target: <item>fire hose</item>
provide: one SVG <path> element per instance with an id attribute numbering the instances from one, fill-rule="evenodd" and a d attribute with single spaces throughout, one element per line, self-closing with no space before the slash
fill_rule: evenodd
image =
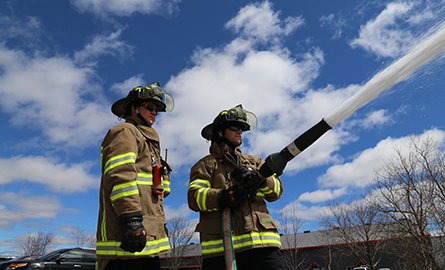
<path id="1" fill-rule="evenodd" d="M 373 99 L 377 97 L 380 93 L 412 75 L 415 71 L 437 57 L 445 48 L 445 23 L 441 23 L 431 34 L 424 38 L 406 54 L 394 62 L 384 70 L 378 73 L 373 77 L 355 94 L 346 100 L 332 112 L 298 137 L 291 143 L 280 151 L 269 155 L 259 170 L 260 174 L 265 178 L 274 174 L 281 175 L 287 163 L 303 151 L 321 137 L 322 135 Z"/>
<path id="2" fill-rule="evenodd" d="M 260 167 L 259 172 L 263 177 L 268 177 L 274 174 L 281 175 L 286 167 L 287 163 L 311 145 L 329 130 L 344 120 L 360 108 L 375 98 L 382 92 L 388 89 L 412 75 L 416 70 L 425 65 L 437 57 L 445 48 L 445 23 L 441 23 L 432 33 L 423 39 L 403 56 L 373 77 L 355 94 L 347 99 L 332 112 L 302 134 L 280 151 L 269 155 L 266 159 L 264 164 Z M 223 238 L 226 269 L 231 270 L 236 269 L 235 254 L 233 248 L 230 218 L 230 208 L 225 208 L 222 213 Z"/>

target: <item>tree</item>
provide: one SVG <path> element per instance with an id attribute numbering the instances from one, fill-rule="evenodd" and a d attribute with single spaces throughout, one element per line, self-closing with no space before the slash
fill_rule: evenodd
<path id="1" fill-rule="evenodd" d="M 301 240 L 298 236 L 301 227 L 302 221 L 299 217 L 298 219 L 296 208 L 291 206 L 289 209 L 287 209 L 281 213 L 279 223 L 280 221 L 280 227 L 283 234 L 282 240 L 282 244 L 288 248 L 282 251 L 283 259 L 285 264 L 288 269 L 306 269 L 303 267 L 307 266 L 308 262 L 305 258 L 303 258 L 299 252 L 298 246 Z"/>
<path id="2" fill-rule="evenodd" d="M 387 242 L 382 240 L 388 237 L 386 225 L 379 212 L 374 206 L 366 201 L 355 201 L 347 205 L 338 203 L 331 206 L 328 214 L 322 218 L 322 224 L 326 229 L 324 232 L 330 243 L 345 243 L 347 248 L 338 249 L 338 252 L 342 252 L 347 256 L 352 255 L 363 264 L 369 265 L 371 269 L 375 269 L 379 263 L 384 250 L 386 249 Z"/>
<path id="3" fill-rule="evenodd" d="M 71 232 L 72 239 L 76 246 L 81 247 L 87 247 L 94 248 L 96 244 L 96 238 L 94 234 L 88 233 L 83 229 L 79 228 L 74 228 Z"/>
<path id="4" fill-rule="evenodd" d="M 180 266 L 184 256 L 186 255 L 189 249 L 191 241 L 194 238 L 195 234 L 194 230 L 191 226 L 190 222 L 182 217 L 175 217 L 170 219 L 167 225 L 169 236 L 171 248 L 170 253 L 169 263 L 170 269 L 177 270 Z"/>
<path id="5" fill-rule="evenodd" d="M 46 253 L 49 247 L 53 244 L 54 238 L 54 234 L 51 232 L 39 232 L 37 233 L 29 234 L 25 236 L 22 240 L 18 240 L 18 244 L 22 249 L 22 253 L 24 256 L 31 255 L 41 255 Z"/>
<path id="6" fill-rule="evenodd" d="M 403 235 L 411 240 L 404 242 L 408 245 L 417 247 L 415 254 L 408 252 L 408 246 L 400 247 L 401 254 L 405 256 L 404 260 L 411 268 L 422 269 L 444 269 L 444 265 L 439 258 L 445 256 L 445 246 L 434 247 L 431 240 L 431 234 L 435 233 L 443 237 L 445 232 L 445 191 L 445 167 L 443 152 L 440 151 L 439 144 L 430 137 L 422 139 L 411 139 L 408 151 L 396 150 L 396 158 L 389 161 L 386 165 L 376 176 L 376 186 L 380 194 L 377 204 L 381 212 L 395 224 L 399 234 Z"/>

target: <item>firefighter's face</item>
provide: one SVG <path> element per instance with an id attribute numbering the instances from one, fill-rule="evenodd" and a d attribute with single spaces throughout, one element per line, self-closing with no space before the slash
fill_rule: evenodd
<path id="1" fill-rule="evenodd" d="M 139 112 L 146 121 L 151 125 L 153 125 L 156 120 L 156 117 L 158 113 L 159 104 L 155 103 L 157 102 L 150 101 L 149 101 L 142 103 L 139 107 Z"/>
<path id="2" fill-rule="evenodd" d="M 230 126 L 224 129 L 224 135 L 227 140 L 233 145 L 236 146 L 240 146 L 242 143 L 242 131 L 240 127 L 233 125 L 235 126 Z"/>

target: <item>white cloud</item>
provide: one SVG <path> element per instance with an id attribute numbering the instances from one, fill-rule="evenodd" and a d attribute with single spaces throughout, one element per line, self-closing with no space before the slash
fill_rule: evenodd
<path id="1" fill-rule="evenodd" d="M 29 46 L 35 46 L 38 41 L 44 36 L 42 29 L 41 21 L 36 17 L 28 16 L 24 16 L 20 15 L 19 17 L 9 16 L 4 16 L 0 13 L 0 39 L 4 41 L 6 40 L 15 39 L 20 40 L 22 39 L 27 41 L 22 45 Z"/>
<path id="2" fill-rule="evenodd" d="M 54 191 L 64 193 L 83 192 L 97 185 L 97 178 L 87 173 L 92 164 L 85 163 L 69 164 L 59 163 L 51 159 L 43 157 L 36 157 L 30 156 L 28 157 L 15 157 L 7 159 L 0 159 L 0 185 L 7 184 L 13 182 L 23 181 L 40 184 L 48 187 Z"/>
<path id="3" fill-rule="evenodd" d="M 113 84 L 110 89 L 111 90 L 115 93 L 116 93 L 120 96 L 125 97 L 131 89 L 132 89 L 137 86 L 146 84 L 142 77 L 143 77 L 141 73 L 137 75 L 133 76 L 126 80 L 122 82 Z"/>
<path id="4" fill-rule="evenodd" d="M 41 196 L 35 196 L 31 194 L 6 192 L 0 194 L 0 227 L 5 228 L 27 219 L 40 218 L 44 218 L 48 219 L 53 218 L 58 214 L 61 209 L 60 201 L 52 198 Z"/>
<path id="5" fill-rule="evenodd" d="M 95 60 L 99 56 L 107 55 L 116 56 L 122 59 L 132 55 L 134 48 L 123 41 L 119 39 L 122 33 L 122 30 L 118 30 L 108 35 L 109 36 L 101 35 L 95 36 L 92 41 L 88 44 L 83 49 L 79 51 L 74 54 L 74 60 L 79 63 L 83 63 L 87 61 Z"/>
<path id="6" fill-rule="evenodd" d="M 371 112 L 367 115 L 365 119 L 361 121 L 361 125 L 366 129 L 370 129 L 373 128 L 378 125 L 382 125 L 393 122 L 392 121 L 392 117 L 388 115 L 388 111 L 381 109 L 383 110 L 379 110 Z"/>
<path id="7" fill-rule="evenodd" d="M 163 88 L 172 93 L 175 99 L 175 111 L 161 115 L 155 125 L 161 136 L 161 147 L 169 149 L 169 161 L 174 165 L 190 165 L 208 153 L 208 145 L 200 135 L 201 129 L 213 120 L 220 111 L 241 104 L 248 110 L 252 111 L 259 117 L 259 128 L 246 133 L 242 151 L 265 157 L 270 154 L 279 151 L 320 120 L 329 112 L 358 90 L 360 86 L 354 85 L 339 89 L 329 86 L 322 89 L 310 89 L 309 85 L 319 74 L 320 69 L 324 62 L 323 52 L 316 48 L 298 55 L 298 60 L 290 55 L 287 50 L 278 44 L 268 51 L 255 50 L 255 41 L 242 38 L 234 40 L 220 49 L 205 48 L 197 50 L 193 56 L 193 65 L 172 78 Z M 290 162 L 285 170 L 293 172 L 313 166 L 332 163 L 338 160 L 334 153 L 343 145 L 355 139 L 350 133 L 340 127 L 327 133 L 299 156 L 298 162 Z M 231 19 L 242 24 L 243 20 Z"/>
<path id="8" fill-rule="evenodd" d="M 29 57 L 22 52 L 13 50 L 0 46 L 0 68 L 2 72 L 0 76 L 0 103 L 2 111 L 10 114 L 10 121 L 13 125 L 34 129 L 39 129 L 53 143 L 64 143 L 68 146 L 73 144 L 77 147 L 94 144 L 104 131 L 112 122 L 112 117 L 109 113 L 109 109 L 103 98 L 98 86 L 94 84 L 94 70 L 74 64 L 70 58 L 58 56 L 46 58 L 40 57 Z"/>
<path id="9" fill-rule="evenodd" d="M 179 208 L 174 208 L 167 205 L 164 205 L 164 208 L 166 215 L 168 218 L 169 219 L 180 217 L 185 218 L 185 219 L 194 212 L 191 210 L 189 208 L 187 204 L 183 204 L 178 207 Z"/>
<path id="10" fill-rule="evenodd" d="M 170 15 L 175 13 L 178 11 L 181 0 L 134 0 L 130 1 L 112 0 L 71 0 L 71 4 L 76 7 L 79 11 L 84 13 L 89 12 L 105 19 L 108 15 L 114 15 L 124 17 L 132 16 L 133 14 L 138 13 L 145 15 L 152 14 Z"/>
<path id="11" fill-rule="evenodd" d="M 369 185 L 372 181 L 374 177 L 375 171 L 383 167 L 395 153 L 395 149 L 399 150 L 403 153 L 407 151 L 410 141 L 410 135 L 405 137 L 397 138 L 387 138 L 381 141 L 373 148 L 366 149 L 358 154 L 352 161 L 342 164 L 335 165 L 329 168 L 326 173 L 318 178 L 319 184 L 323 187 L 347 187 L 349 186 L 363 188 Z M 431 129 L 419 135 L 414 136 L 420 138 L 431 137 L 434 141 L 443 142 L 445 138 L 445 132 L 437 129 Z"/>
<path id="12" fill-rule="evenodd" d="M 195 54 L 195 66 L 185 70 L 169 81 L 165 88 L 172 93 L 175 99 L 175 110 L 171 113 L 165 113 L 157 124 L 161 136 L 163 145 L 168 145 L 172 153 L 171 160 L 177 164 L 191 161 L 182 159 L 186 155 L 192 160 L 196 160 L 207 152 L 207 147 L 204 140 L 200 136 L 200 131 L 204 126 L 212 121 L 219 111 L 241 104 L 247 109 L 256 113 L 260 120 L 260 131 L 255 131 L 257 137 L 261 141 L 261 135 L 272 137 L 280 136 L 281 140 L 269 145 L 265 148 L 257 148 L 253 150 L 269 153 L 272 147 L 283 146 L 286 138 L 294 136 L 295 131 L 301 130 L 301 127 L 293 129 L 303 123 L 299 120 L 306 118 L 304 114 L 299 115 L 298 103 L 291 96 L 298 92 L 303 92 L 307 87 L 308 82 L 318 74 L 318 69 L 322 60 L 317 53 L 309 54 L 303 62 L 297 62 L 288 56 L 275 51 L 256 51 L 248 46 L 239 46 L 240 41 L 236 40 L 221 51 L 206 49 Z M 245 136 L 252 136 L 248 132 Z M 167 138 L 161 134 L 168 134 Z"/>
<path id="13" fill-rule="evenodd" d="M 328 189 L 318 190 L 311 192 L 306 192 L 302 194 L 298 197 L 298 201 L 303 202 L 316 203 L 323 202 L 337 198 L 346 194 L 347 190 L 346 188 L 340 188 L 338 189 L 333 189 L 335 190 Z"/>
<path id="14" fill-rule="evenodd" d="M 332 14 L 330 14 L 328 15 L 321 16 L 319 20 L 320 20 L 321 26 L 326 27 L 332 31 L 333 33 L 332 38 L 334 39 L 340 39 L 343 33 L 343 28 L 345 27 L 346 23 L 345 19 L 336 15 Z"/>
<path id="15" fill-rule="evenodd" d="M 295 214 L 298 218 L 299 219 L 307 221 L 315 221 L 320 220 L 321 217 L 327 213 L 329 208 L 326 206 L 306 206 L 298 202 L 293 202 L 283 207 L 280 211 L 280 213 L 284 215 Z"/>
<path id="16" fill-rule="evenodd" d="M 279 18 L 280 12 L 273 12 L 271 5 L 267 0 L 261 3 L 253 3 L 241 8 L 236 16 L 226 23 L 226 28 L 234 30 L 242 36 L 252 40 L 257 40 L 262 42 L 274 40 L 276 38 L 288 35 L 296 29 L 304 24 L 304 20 L 300 17 L 287 17 L 281 22 Z"/>
<path id="17" fill-rule="evenodd" d="M 413 4 L 399 2 L 397 3 L 389 3 L 386 7 L 375 19 L 371 20 L 363 26 L 360 29 L 359 37 L 351 41 L 350 45 L 354 48 L 360 47 L 379 56 L 386 57 L 394 57 L 398 56 L 410 46 L 414 39 L 412 34 L 408 31 L 403 29 L 399 26 L 398 21 L 405 21 L 409 19 L 408 14 L 412 8 Z"/>

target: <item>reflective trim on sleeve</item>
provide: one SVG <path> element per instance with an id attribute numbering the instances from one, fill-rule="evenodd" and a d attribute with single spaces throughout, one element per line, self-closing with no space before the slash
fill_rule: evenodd
<path id="1" fill-rule="evenodd" d="M 195 189 L 206 188 L 210 188 L 211 186 L 210 181 L 207 180 L 197 179 L 190 182 L 189 187 L 189 189 Z"/>
<path id="2" fill-rule="evenodd" d="M 120 184 L 113 187 L 110 197 L 113 202 L 118 199 L 127 196 L 132 196 L 139 195 L 138 185 L 153 185 L 152 177 L 152 173 L 138 173 L 136 180 L 134 181 Z M 162 183 L 165 191 L 170 191 L 170 181 L 166 180 L 162 180 Z"/>
<path id="3" fill-rule="evenodd" d="M 157 254 L 161 252 L 170 250 L 169 240 L 167 237 L 160 239 L 151 241 L 147 241 L 145 248 L 140 252 L 131 253 L 120 248 L 121 242 L 117 241 L 100 241 L 96 243 L 96 254 L 100 256 L 135 256 L 133 257 L 151 255 Z"/>
<path id="4" fill-rule="evenodd" d="M 200 210 L 201 211 L 206 211 L 207 209 L 206 202 L 208 191 L 211 189 L 209 188 L 202 188 L 197 191 L 196 201 L 198 206 L 198 207 Z"/>
<path id="5" fill-rule="evenodd" d="M 153 182 L 152 177 L 153 179 L 152 173 L 138 173 L 137 179 L 137 184 L 140 185 L 153 185 Z M 162 183 L 164 190 L 164 191 L 170 191 L 170 181 L 166 179 L 165 180 L 163 176 L 162 179 Z"/>
<path id="6" fill-rule="evenodd" d="M 114 186 L 110 195 L 110 198 L 112 202 L 113 202 L 118 199 L 125 196 L 130 196 L 139 195 L 139 191 L 137 185 L 137 181 L 133 181 L 131 182 L 125 183 Z"/>
<path id="7" fill-rule="evenodd" d="M 232 236 L 233 245 L 235 250 L 247 247 L 251 248 L 258 247 L 269 247 L 267 246 L 281 247 L 281 242 L 280 235 L 275 232 L 249 232 L 251 233 L 240 235 Z M 217 240 L 207 241 L 201 242 L 202 254 L 205 255 L 220 253 L 224 251 L 223 240 L 219 239 Z"/>
<path id="8" fill-rule="evenodd" d="M 281 192 L 281 188 L 279 180 L 273 174 L 272 178 L 274 183 L 273 185 L 273 189 L 266 185 L 266 186 L 259 189 L 263 194 L 268 195 L 274 193 L 278 196 L 279 196 Z"/>
<path id="9" fill-rule="evenodd" d="M 281 193 L 281 186 L 279 181 L 275 176 L 274 174 L 272 177 L 274 181 L 274 192 L 278 195 L 282 194 Z"/>
<path id="10" fill-rule="evenodd" d="M 112 169 L 124 164 L 135 163 L 137 155 L 135 154 L 137 153 L 130 152 L 112 157 L 108 160 L 106 162 L 103 169 L 103 174 L 105 174 Z"/>
<path id="11" fill-rule="evenodd" d="M 195 189 L 196 191 L 196 202 L 200 211 L 215 211 L 218 209 L 209 209 L 208 210 L 206 201 L 207 199 L 207 195 L 209 191 L 211 186 L 210 181 L 201 179 L 194 179 L 196 180 L 191 181 L 189 185 L 189 190 Z"/>

